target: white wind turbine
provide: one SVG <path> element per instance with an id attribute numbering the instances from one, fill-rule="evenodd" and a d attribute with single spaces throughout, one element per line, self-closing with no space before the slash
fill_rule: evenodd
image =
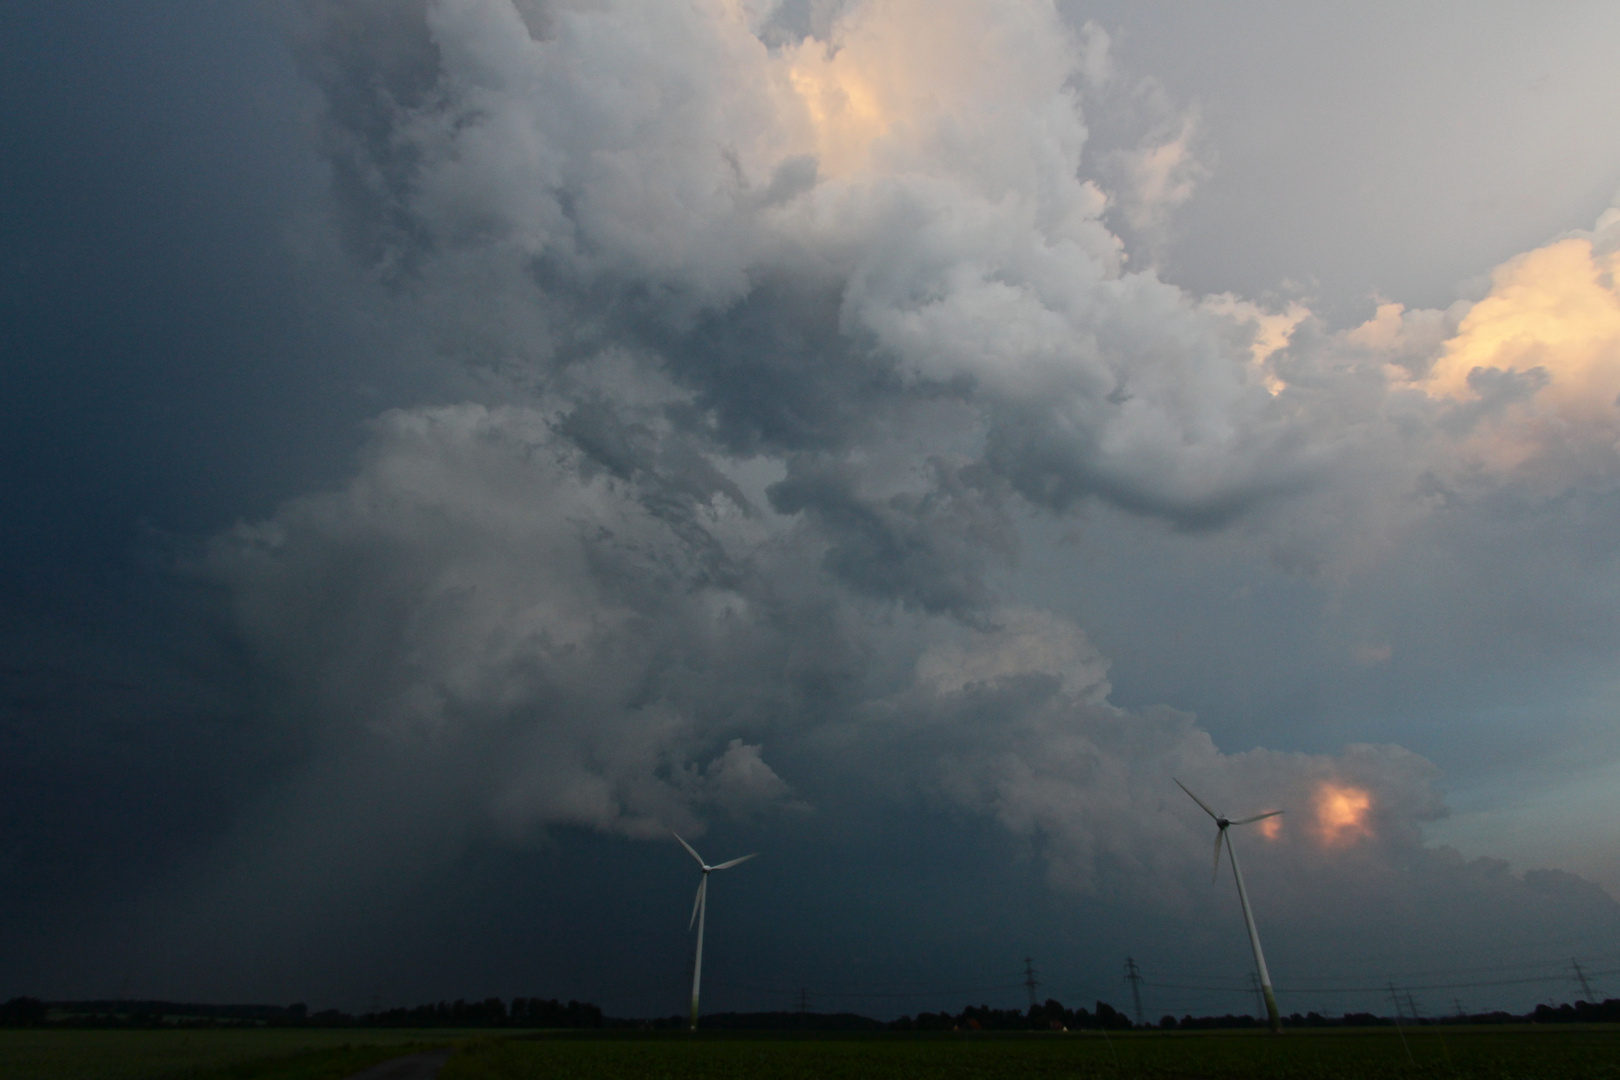
<path id="1" fill-rule="evenodd" d="M 757 853 L 747 855 L 713 866 L 708 865 L 688 843 L 672 830 L 672 834 L 699 864 L 702 870 L 702 877 L 696 895 L 692 917 L 689 923 L 689 930 L 693 922 L 697 927 L 697 937 L 692 988 L 690 1029 L 696 1031 L 698 1019 L 700 987 L 706 907 L 706 891 L 710 872 L 728 869 L 755 857 Z"/>
<path id="2" fill-rule="evenodd" d="M 1235 850 L 1227 834 L 1228 828 L 1233 825 L 1244 825 L 1282 814 L 1281 810 L 1268 812 L 1237 820 L 1231 820 L 1216 813 L 1176 778 L 1176 783 L 1215 821 L 1217 828 L 1214 850 L 1212 885 L 1217 878 L 1223 842 L 1230 857 L 1242 909 L 1267 1010 L 1270 1029 L 1275 1033 L 1281 1030 L 1279 1012 Z"/>

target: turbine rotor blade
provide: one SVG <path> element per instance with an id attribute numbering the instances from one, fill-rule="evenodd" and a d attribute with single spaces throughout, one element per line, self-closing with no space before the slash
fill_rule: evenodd
<path id="1" fill-rule="evenodd" d="M 1194 794 L 1183 784 L 1178 779 L 1173 778 L 1179 787 L 1213 819 L 1219 820 L 1219 816 Z"/>
<path id="2" fill-rule="evenodd" d="M 1222 842 L 1226 835 L 1225 828 L 1218 828 L 1214 844 L 1212 874 L 1212 886 L 1218 879 L 1219 868 L 1222 852 Z"/>
<path id="3" fill-rule="evenodd" d="M 706 869 L 708 869 L 707 865 L 693 848 L 682 838 L 671 829 L 671 833 L 677 840 L 692 856 L 698 863 Z"/>
<path id="4" fill-rule="evenodd" d="M 698 914 L 703 902 L 706 890 L 707 874 L 705 873 L 702 878 L 696 894 L 691 918 L 689 921 L 689 930 L 695 925 Z"/>
<path id="5" fill-rule="evenodd" d="M 1284 811 L 1278 810 L 1255 815 L 1244 819 L 1231 821 L 1230 824 L 1235 825 L 1241 825 L 1251 823 L 1272 817 L 1282 815 Z"/>
<path id="6" fill-rule="evenodd" d="M 711 868 L 713 870 L 721 870 L 733 867 L 757 856 L 758 853 L 753 853 L 717 865 Z"/>

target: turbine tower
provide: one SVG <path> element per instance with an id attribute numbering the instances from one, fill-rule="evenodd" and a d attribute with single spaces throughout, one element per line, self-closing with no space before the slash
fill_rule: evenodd
<path id="1" fill-rule="evenodd" d="M 695 923 L 697 930 L 697 936 L 691 999 L 690 1030 L 696 1031 L 699 1011 L 699 1000 L 706 907 L 706 891 L 709 874 L 714 871 L 728 869 L 755 857 L 757 853 L 747 855 L 713 866 L 708 865 L 687 842 L 672 830 L 672 834 L 700 865 L 702 873 L 689 926 Z"/>
<path id="2" fill-rule="evenodd" d="M 1230 858 L 1268 1017 L 1269 1027 L 1274 1034 L 1281 1031 L 1280 1016 L 1235 850 L 1227 833 L 1229 826 L 1247 824 L 1280 815 L 1283 811 L 1272 811 L 1237 820 L 1231 820 L 1216 813 L 1176 778 L 1177 785 L 1214 820 L 1217 826 L 1217 834 L 1215 840 L 1212 885 L 1218 876 L 1223 841 Z"/>

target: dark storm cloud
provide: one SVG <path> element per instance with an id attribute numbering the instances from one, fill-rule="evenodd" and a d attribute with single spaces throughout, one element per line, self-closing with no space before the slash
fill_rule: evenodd
<path id="1" fill-rule="evenodd" d="M 775 738 L 782 758 L 810 771 L 821 730 L 876 748 L 901 729 L 930 748 L 907 755 L 906 780 L 1046 837 L 1057 877 L 1094 889 L 1103 865 L 1136 866 L 1124 852 L 1166 846 L 1136 809 L 1178 769 L 1299 799 L 1331 777 L 1363 786 L 1410 857 L 1425 858 L 1415 830 L 1438 806 L 1404 751 L 1225 756 L 1186 718 L 1113 709 L 1099 671 L 1071 686 L 1062 666 L 1091 648 L 1068 621 L 1011 606 L 991 582 L 1015 564 L 1015 506 L 1064 514 L 1097 499 L 1195 533 L 1241 523 L 1284 559 L 1315 571 L 1358 558 L 1423 516 L 1435 483 L 1498 484 L 1472 464 L 1488 438 L 1547 386 L 1528 373 L 1479 374 L 1470 387 L 1512 383 L 1524 392 L 1448 399 L 1417 359 L 1404 386 L 1385 365 L 1440 344 L 1423 313 L 1345 334 L 1229 297 L 1193 298 L 1147 272 L 1130 272 L 1100 219 L 1108 200 L 1086 177 L 1077 78 L 1102 61 L 1040 6 L 962 6 L 926 47 L 901 44 L 917 12 L 905 3 L 860 5 L 832 20 L 836 52 L 813 40 L 766 47 L 768 11 L 452 2 L 401 7 L 304 4 L 303 57 L 328 102 L 324 126 L 355 248 L 419 306 L 443 350 L 500 374 L 519 406 L 420 410 L 385 418 L 351 487 L 300 501 L 218 543 L 210 567 L 235 595 L 241 630 L 316 715 L 405 738 L 472 739 L 507 775 L 491 783 L 484 765 L 459 772 L 488 812 L 520 824 L 574 823 L 646 836 L 714 806 L 740 811 L 793 798 L 756 747 Z M 977 678 L 930 697 L 922 675 L 950 648 Z M 947 65 L 958 49 L 984 67 L 965 87 Z M 973 42 L 979 24 L 999 35 L 994 50 Z M 752 796 L 721 791 L 735 775 Z"/>
<path id="2" fill-rule="evenodd" d="M 398 112 L 427 105 L 439 82 L 439 53 L 426 25 L 426 2 L 372 2 L 307 9 L 308 23 L 302 26 L 297 54 L 308 77 L 321 89 L 328 119 L 321 127 L 321 146 L 332 166 L 332 181 L 345 241 L 369 263 L 402 270 L 409 266 L 411 250 L 424 239 L 405 207 L 419 160 L 416 146 L 394 139 L 394 119 Z"/>
<path id="3" fill-rule="evenodd" d="M 1020 577 L 1026 534 L 1048 528 L 1104 534 L 1122 519 L 1152 538 L 1076 587 L 1129 567 L 1185 543 L 1192 568 L 1239 552 L 1308 582 L 1342 582 L 1454 530 L 1466 539 L 1520 494 L 1555 526 L 1566 491 L 1600 488 L 1616 473 L 1611 408 L 1588 408 L 1607 368 L 1555 333 L 1524 354 L 1492 351 L 1530 286 L 1567 292 L 1601 278 L 1614 223 L 1508 268 L 1483 303 L 1442 313 L 1388 308 L 1352 331 L 1332 330 L 1303 307 L 1191 294 L 1138 267 L 1105 222 L 1122 219 L 1145 246 L 1188 195 L 1197 132 L 1155 105 L 1138 137 L 1095 162 L 1083 109 L 1111 90 L 1107 34 L 1069 31 L 1048 4 L 902 1 L 826 5 L 303 0 L 294 49 L 319 98 L 318 143 L 330 167 L 336 228 L 360 277 L 350 294 L 407 361 L 428 352 L 478 391 L 381 411 L 347 480 L 241 514 L 185 566 L 224 605 L 256 720 L 305 747 L 302 764 L 198 866 L 147 904 L 141 947 L 156 955 L 192 932 L 247 968 L 317 932 L 335 935 L 476 851 L 759 825 L 866 835 L 861 818 L 996 823 L 978 850 L 1028 849 L 1058 893 L 1087 896 L 1133 927 L 1172 917 L 1204 928 L 1209 822 L 1173 788 L 1178 776 L 1231 810 L 1287 805 L 1290 816 L 1254 862 L 1278 925 L 1297 942 L 1323 921 L 1366 919 L 1390 954 L 1444 923 L 1464 946 L 1506 932 L 1516 907 L 1587 929 L 1612 927 L 1616 906 L 1561 878 L 1518 876 L 1423 843 L 1445 810 L 1430 761 L 1393 743 L 1314 753 L 1223 750 L 1189 713 L 1114 702 L 1107 660 L 1043 582 Z M 1191 603 L 1162 583 L 1130 598 L 1162 636 Z M 1441 545 L 1475 572 L 1506 560 L 1459 542 Z M 1390 637 L 1354 641 L 1367 666 L 1390 660 Z M 1535 564 L 1562 583 L 1578 579 L 1544 552 Z"/>
<path id="4" fill-rule="evenodd" d="M 575 408 L 557 426 L 576 438 L 560 438 L 540 413 L 464 406 L 385 417 L 362 475 L 351 489 L 290 504 L 272 523 L 243 528 L 215 545 L 209 572 L 231 584 L 240 623 L 261 655 L 307 696 L 301 708 L 332 723 L 452 754 L 443 767 L 519 825 L 532 818 L 647 834 L 667 824 L 693 829 L 688 804 L 709 801 L 743 810 L 749 794 L 785 799 L 788 788 L 742 760 L 758 748 L 726 744 L 714 730 L 764 728 L 763 705 L 788 691 L 760 681 L 786 662 L 773 604 L 783 605 L 789 626 L 807 630 L 794 598 L 773 596 L 747 539 L 762 527 L 735 486 L 703 463 L 682 477 L 679 455 L 654 454 L 629 477 L 595 465 L 576 444 L 603 445 L 603 417 Z M 708 766 L 687 767 L 689 753 L 719 754 Z"/>
<path id="5" fill-rule="evenodd" d="M 1010 519 L 1002 509 L 987 471 L 973 466 L 954 468 L 936 459 L 923 465 L 931 480 L 923 494 L 899 493 L 882 502 L 859 497 L 858 470 L 847 464 L 790 462 L 788 476 L 768 490 L 772 508 L 783 515 L 807 511 L 829 538 L 825 564 L 838 580 L 856 593 L 881 600 L 892 599 L 919 610 L 971 619 L 991 602 L 991 594 L 984 581 L 985 566 L 994 556 L 1010 557 L 1017 543 Z M 989 492 L 974 486 L 975 473 L 990 486 Z"/>

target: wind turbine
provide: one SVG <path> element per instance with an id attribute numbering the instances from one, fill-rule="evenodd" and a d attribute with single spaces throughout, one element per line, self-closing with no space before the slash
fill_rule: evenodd
<path id="1" fill-rule="evenodd" d="M 1216 813 L 1176 778 L 1176 782 L 1217 824 L 1217 834 L 1215 838 L 1212 885 L 1218 876 L 1223 840 L 1230 858 L 1267 1011 L 1270 1029 L 1275 1033 L 1280 1033 L 1281 1029 L 1279 1012 L 1235 850 L 1226 831 L 1230 826 L 1247 824 L 1280 815 L 1283 811 L 1272 811 L 1237 820 L 1231 820 Z"/>
<path id="2" fill-rule="evenodd" d="M 699 1009 L 699 1000 L 706 907 L 706 894 L 708 877 L 711 872 L 728 869 L 755 857 L 757 853 L 747 855 L 713 866 L 708 865 L 687 842 L 672 830 L 672 834 L 699 864 L 702 870 L 702 877 L 697 891 L 689 927 L 694 923 L 698 926 L 692 988 L 690 1029 L 696 1031 Z"/>

